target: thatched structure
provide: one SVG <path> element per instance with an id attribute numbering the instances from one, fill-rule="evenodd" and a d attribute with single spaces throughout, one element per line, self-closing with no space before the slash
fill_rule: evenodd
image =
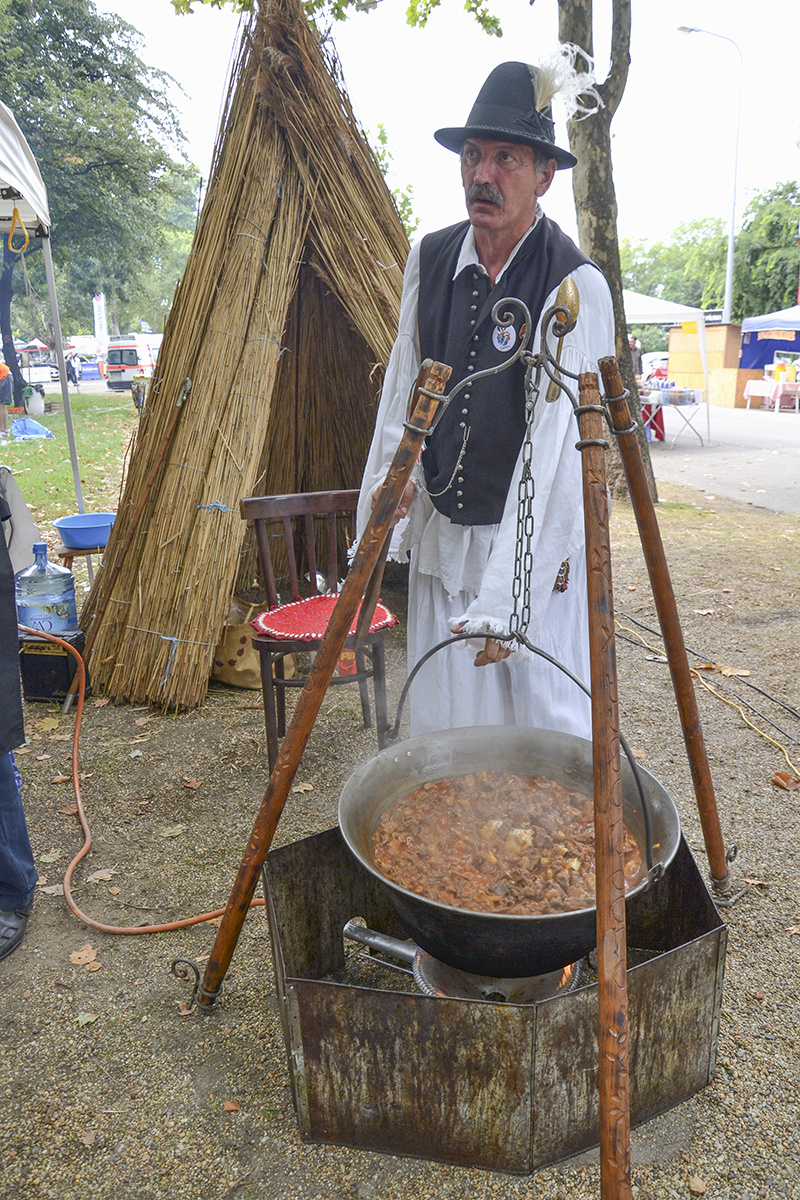
<path id="1" fill-rule="evenodd" d="M 126 555 L 93 648 L 92 681 L 115 698 L 185 709 L 201 704 L 232 591 L 252 584 L 252 567 L 237 506 L 241 496 L 357 486 L 368 446 L 382 374 L 396 329 L 407 239 L 374 157 L 358 129 L 333 55 L 306 21 L 299 0 L 263 0 L 244 33 L 215 153 L 212 176 L 187 268 L 176 295 L 105 562 L 81 615 L 87 628 L 153 472 L 153 489 Z M 192 385 L 162 465 L 155 470 L 175 403 L 187 377 Z"/>

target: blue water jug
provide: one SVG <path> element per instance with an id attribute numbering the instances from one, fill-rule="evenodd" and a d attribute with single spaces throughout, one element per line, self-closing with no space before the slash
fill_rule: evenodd
<path id="1" fill-rule="evenodd" d="M 74 579 L 71 571 L 48 560 L 46 543 L 33 544 L 35 562 L 15 575 L 15 596 L 19 623 L 33 629 L 57 634 L 78 629 Z"/>

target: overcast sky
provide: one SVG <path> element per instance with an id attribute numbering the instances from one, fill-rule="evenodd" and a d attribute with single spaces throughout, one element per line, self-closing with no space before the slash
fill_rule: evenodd
<path id="1" fill-rule="evenodd" d="M 744 60 L 737 202 L 739 217 L 751 196 L 787 179 L 800 179 L 800 87 L 796 81 L 800 54 L 800 0 L 666 0 L 633 0 L 632 64 L 624 97 L 613 122 L 613 167 L 619 210 L 619 236 L 653 241 L 666 238 L 681 221 L 712 215 L 730 221 L 739 85 L 739 56 L 735 47 L 720 37 L 676 32 L 678 24 L 697 26 L 735 40 Z M 351 100 L 363 127 L 372 132 L 383 122 L 394 157 L 394 185 L 412 184 L 420 234 L 460 219 L 464 210 L 456 157 L 432 141 L 435 127 L 463 124 L 483 79 L 497 63 L 511 59 L 537 62 L 555 47 L 557 39 L 557 0 L 496 0 L 490 6 L 502 19 L 504 38 L 488 38 L 455 0 L 444 0 L 425 30 L 408 30 L 403 21 L 406 0 L 384 0 L 375 12 L 360 14 L 332 28 Z M 238 19 L 231 13 L 199 5 L 191 16 L 176 16 L 168 0 L 97 0 L 99 9 L 118 13 L 143 33 L 142 58 L 168 71 L 183 85 L 186 95 L 175 94 L 194 161 L 207 174 Z M 543 206 L 570 232 L 575 228 L 569 172 L 560 172 Z M 595 0 L 595 56 L 600 80 L 608 69 L 608 0 Z M 568 146 L 564 122 L 556 109 L 557 143 Z"/>

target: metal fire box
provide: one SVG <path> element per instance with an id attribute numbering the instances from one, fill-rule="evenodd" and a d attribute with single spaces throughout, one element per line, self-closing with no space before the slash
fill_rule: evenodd
<path id="1" fill-rule="evenodd" d="M 534 1004 L 522 1005 L 433 997 L 335 981 L 346 965 L 342 929 L 349 919 L 362 916 L 369 927 L 399 938 L 406 937 L 379 884 L 354 862 L 335 828 L 270 852 L 264 873 L 277 988 L 299 1131 L 303 1140 L 526 1174 L 599 1144 L 597 986 L 593 983 Z M 627 904 L 629 958 L 653 956 L 628 970 L 631 1122 L 635 1125 L 649 1120 L 701 1090 L 714 1076 L 727 932 L 684 839 L 662 880 Z"/>

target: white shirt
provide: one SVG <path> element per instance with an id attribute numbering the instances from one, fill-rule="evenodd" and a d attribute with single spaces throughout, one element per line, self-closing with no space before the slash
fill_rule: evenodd
<path id="1" fill-rule="evenodd" d="M 425 492 L 421 467 L 414 468 L 417 493 L 392 545 L 392 557 L 404 559 L 411 546 L 418 546 L 417 570 L 438 577 L 451 598 L 466 590 L 476 595 L 466 612 L 452 613 L 452 625 L 466 622 L 465 631 L 479 635 L 507 632 L 513 605 L 512 592 L 517 534 L 518 489 L 522 458 L 515 467 L 501 523 L 491 526 L 457 526 L 437 511 Z M 582 551 L 583 542 L 582 487 L 580 452 L 573 447 L 580 436 L 570 401 L 563 391 L 556 402 L 545 402 L 546 379 L 535 409 L 533 433 L 534 517 L 530 639 L 536 641 L 560 564 L 571 555 Z M 421 358 L 417 330 L 420 249 L 418 243 L 412 248 L 406 265 L 397 339 L 388 362 L 375 430 L 365 470 L 359 507 L 359 537 L 369 517 L 372 491 L 384 478 L 401 439 L 410 393 L 418 375 Z M 605 279 L 594 266 L 581 265 L 569 276 L 577 286 L 581 305 L 575 330 L 564 338 L 561 364 L 575 374 L 597 370 L 597 359 L 615 353 L 613 306 Z M 480 266 L 471 225 L 462 244 L 455 275 L 468 266 Z M 535 222 L 514 248 L 494 283 L 497 297 L 502 298 L 502 277 L 542 214 L 540 209 Z M 538 325 L 529 348 L 539 350 L 540 329 Z M 555 289 L 543 304 L 543 313 L 555 302 Z"/>

